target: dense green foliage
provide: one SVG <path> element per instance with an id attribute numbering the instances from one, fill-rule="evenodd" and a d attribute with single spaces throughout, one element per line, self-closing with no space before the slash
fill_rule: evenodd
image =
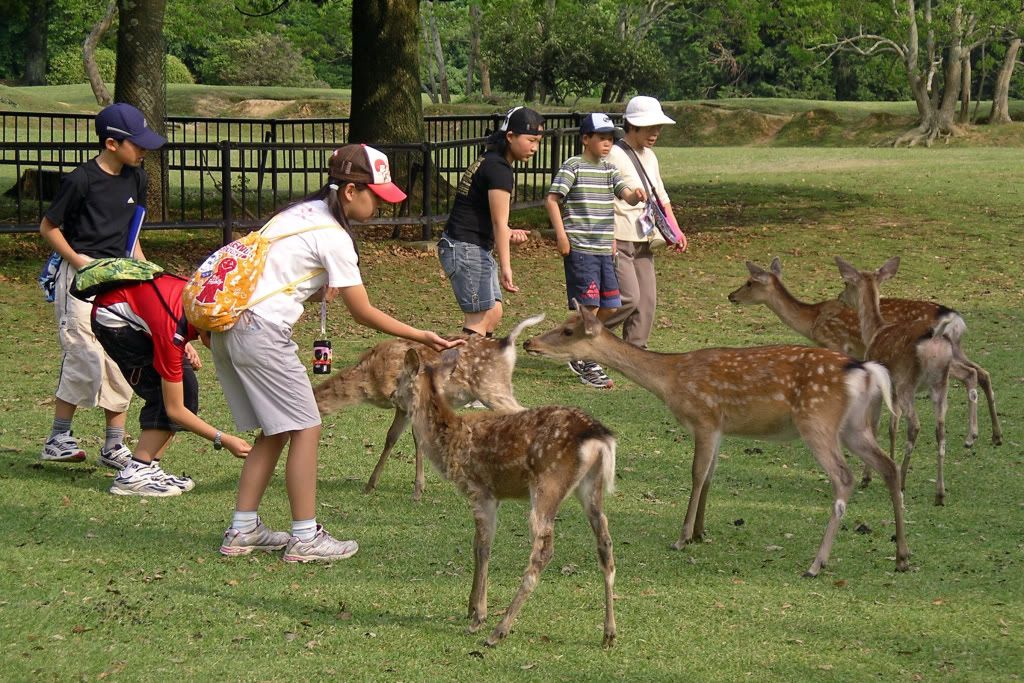
<path id="1" fill-rule="evenodd" d="M 893 12 L 888 2 L 853 0 L 622 0 L 422 0 L 419 31 L 421 73 L 424 90 L 438 97 L 437 74 L 442 67 L 452 97 L 481 99 L 481 61 L 489 68 L 492 102 L 520 99 L 571 106 L 580 97 L 593 97 L 613 103 L 639 91 L 668 99 L 775 97 L 869 101 L 910 99 L 907 67 L 892 48 L 868 56 L 835 49 L 839 41 L 862 32 L 879 38 L 858 41 L 858 49 L 910 44 L 905 17 Z M 165 23 L 167 52 L 181 61 L 198 82 L 211 84 L 351 87 L 352 77 L 351 0 L 292 0 L 262 16 L 248 16 L 274 9 L 279 3 L 260 0 L 207 0 L 199 12 L 190 0 L 167 0 Z M 0 0 L 6 21 L 0 26 L 0 81 L 18 83 L 27 69 L 29 38 L 45 30 L 49 84 L 65 84 L 84 77 L 75 61 L 83 40 L 102 13 L 104 4 L 85 0 Z M 949 45 L 960 44 L 969 47 L 973 99 L 989 99 L 1008 41 L 1024 31 L 1024 15 L 1019 6 L 997 0 L 937 0 L 926 21 L 923 2 L 917 12 L 921 52 L 925 52 L 924 36 L 933 36 L 939 59 Z M 101 70 L 109 71 L 107 50 L 114 50 L 116 30 L 110 29 L 100 42 Z M 1011 82 L 1010 97 L 1024 97 L 1024 79 L 1018 74 Z M 40 27 L 30 8 L 47 5 L 47 21 Z M 178 82 L 189 82 L 185 72 L 172 62 L 167 71 Z M 931 82 L 945 88 L 941 62 Z M 959 6 L 966 17 L 959 30 L 952 21 Z M 479 38 L 479 60 L 472 65 L 472 39 Z M 472 8 L 479 8 L 480 20 L 476 31 L 470 17 Z M 435 53 L 434 30 L 441 46 L 441 64 Z M 927 68 L 927 55 L 921 55 L 919 66 Z"/>

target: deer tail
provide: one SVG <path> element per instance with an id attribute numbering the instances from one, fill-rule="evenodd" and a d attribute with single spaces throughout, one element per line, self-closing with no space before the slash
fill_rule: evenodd
<path id="1" fill-rule="evenodd" d="M 944 337 L 957 346 L 961 338 L 966 331 L 966 323 L 962 317 L 955 311 L 951 310 L 947 310 L 936 322 L 932 330 L 934 336 L 939 336 Z"/>
<path id="2" fill-rule="evenodd" d="M 602 460 L 601 464 L 602 468 L 602 474 L 606 493 L 611 494 L 615 492 L 616 452 L 617 445 L 616 438 L 609 436 L 604 439 L 601 454 Z"/>
<path id="3" fill-rule="evenodd" d="M 503 345 L 514 345 L 519 334 L 528 327 L 538 324 L 543 321 L 545 317 L 544 312 L 525 319 L 517 324 L 503 341 Z"/>
<path id="4" fill-rule="evenodd" d="M 892 388 L 890 375 L 884 366 L 876 362 L 864 362 L 863 367 L 870 377 L 870 384 L 869 391 L 872 396 L 876 390 L 880 392 L 882 399 L 890 413 L 894 415 L 894 410 L 892 402 Z"/>

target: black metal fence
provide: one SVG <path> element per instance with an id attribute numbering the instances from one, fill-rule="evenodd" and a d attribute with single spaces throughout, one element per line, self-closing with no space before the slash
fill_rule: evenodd
<path id="1" fill-rule="evenodd" d="M 162 150 L 166 188 L 163 215 L 149 215 L 146 229 L 193 228 L 220 228 L 227 240 L 233 231 L 259 227 L 273 211 L 323 187 L 328 155 L 348 138 L 348 119 L 240 119 L 168 117 L 167 121 L 168 143 Z M 97 144 L 92 128 L 94 117 L 88 115 L 0 112 L 0 182 L 12 188 L 0 200 L 0 233 L 36 231 L 56 180 L 96 154 Z M 502 114 L 484 115 L 426 116 L 426 141 L 414 144 L 378 145 L 390 157 L 393 176 L 410 196 L 398 209 L 385 208 L 372 225 L 419 225 L 422 238 L 428 240 L 450 211 L 459 177 L 482 150 L 486 134 L 500 123 Z M 566 157 L 580 152 L 577 131 L 581 114 L 546 114 L 547 128 L 536 156 L 517 168 L 517 188 L 513 201 L 513 209 L 541 205 L 552 177 Z"/>

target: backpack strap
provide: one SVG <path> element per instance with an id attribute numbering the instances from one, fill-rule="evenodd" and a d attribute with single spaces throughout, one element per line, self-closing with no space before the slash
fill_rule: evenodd
<path id="1" fill-rule="evenodd" d="M 640 175 L 640 178 L 649 196 L 653 196 L 656 201 L 661 202 L 646 171 L 639 159 L 635 151 L 625 141 L 620 139 L 615 144 L 623 150 L 633 163 Z"/>
<path id="2" fill-rule="evenodd" d="M 250 301 L 239 310 L 247 310 L 267 299 L 280 293 L 294 290 L 296 286 L 317 276 L 326 270 L 322 268 L 318 268 L 310 273 L 293 281 L 254 300 Z"/>

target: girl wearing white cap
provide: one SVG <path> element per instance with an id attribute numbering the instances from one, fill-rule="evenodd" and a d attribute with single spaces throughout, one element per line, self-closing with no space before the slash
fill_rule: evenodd
<path id="1" fill-rule="evenodd" d="M 646 203 L 634 206 L 623 200 L 617 198 L 614 204 L 615 222 L 616 272 L 621 292 L 621 307 L 605 321 L 610 329 L 622 323 L 624 340 L 641 348 L 646 348 L 653 324 L 657 298 L 657 291 L 652 246 L 657 230 L 651 231 L 640 223 Z M 625 136 L 612 149 L 607 160 L 616 165 L 628 187 L 646 187 L 648 178 L 652 190 L 662 202 L 667 213 L 674 219 L 670 202 L 661 177 L 659 162 L 652 149 L 656 143 L 663 126 L 674 124 L 674 120 L 665 115 L 658 100 L 652 97 L 636 96 L 628 102 L 624 115 Z M 633 160 L 630 150 L 642 166 L 642 173 Z M 677 251 L 685 251 L 684 243 L 673 247 Z"/>
<path id="2" fill-rule="evenodd" d="M 392 318 L 372 305 L 362 282 L 355 245 L 347 229 L 349 220 L 367 220 L 376 213 L 380 201 L 401 202 L 407 195 L 391 181 L 388 158 L 378 150 L 364 145 L 347 145 L 334 151 L 329 163 L 329 182 L 320 191 L 277 214 L 264 233 L 268 238 L 287 234 L 273 244 L 251 300 L 278 291 L 245 311 L 237 323 L 225 332 L 212 334 L 211 347 L 218 376 L 238 430 L 262 429 L 243 465 L 232 524 L 225 533 L 220 552 L 228 556 L 247 555 L 255 550 L 284 550 L 285 562 L 331 561 L 349 557 L 359 549 L 355 541 L 335 540 L 316 521 L 317 454 L 321 422 L 307 371 L 291 338 L 292 327 L 302 313 L 304 300 L 331 300 L 339 295 L 355 321 L 386 333 L 420 342 L 440 351 L 463 342 L 450 342 L 429 331 L 417 329 Z M 260 520 L 256 512 L 285 445 L 288 449 L 285 477 L 292 518 L 291 533 L 270 530 Z"/>

